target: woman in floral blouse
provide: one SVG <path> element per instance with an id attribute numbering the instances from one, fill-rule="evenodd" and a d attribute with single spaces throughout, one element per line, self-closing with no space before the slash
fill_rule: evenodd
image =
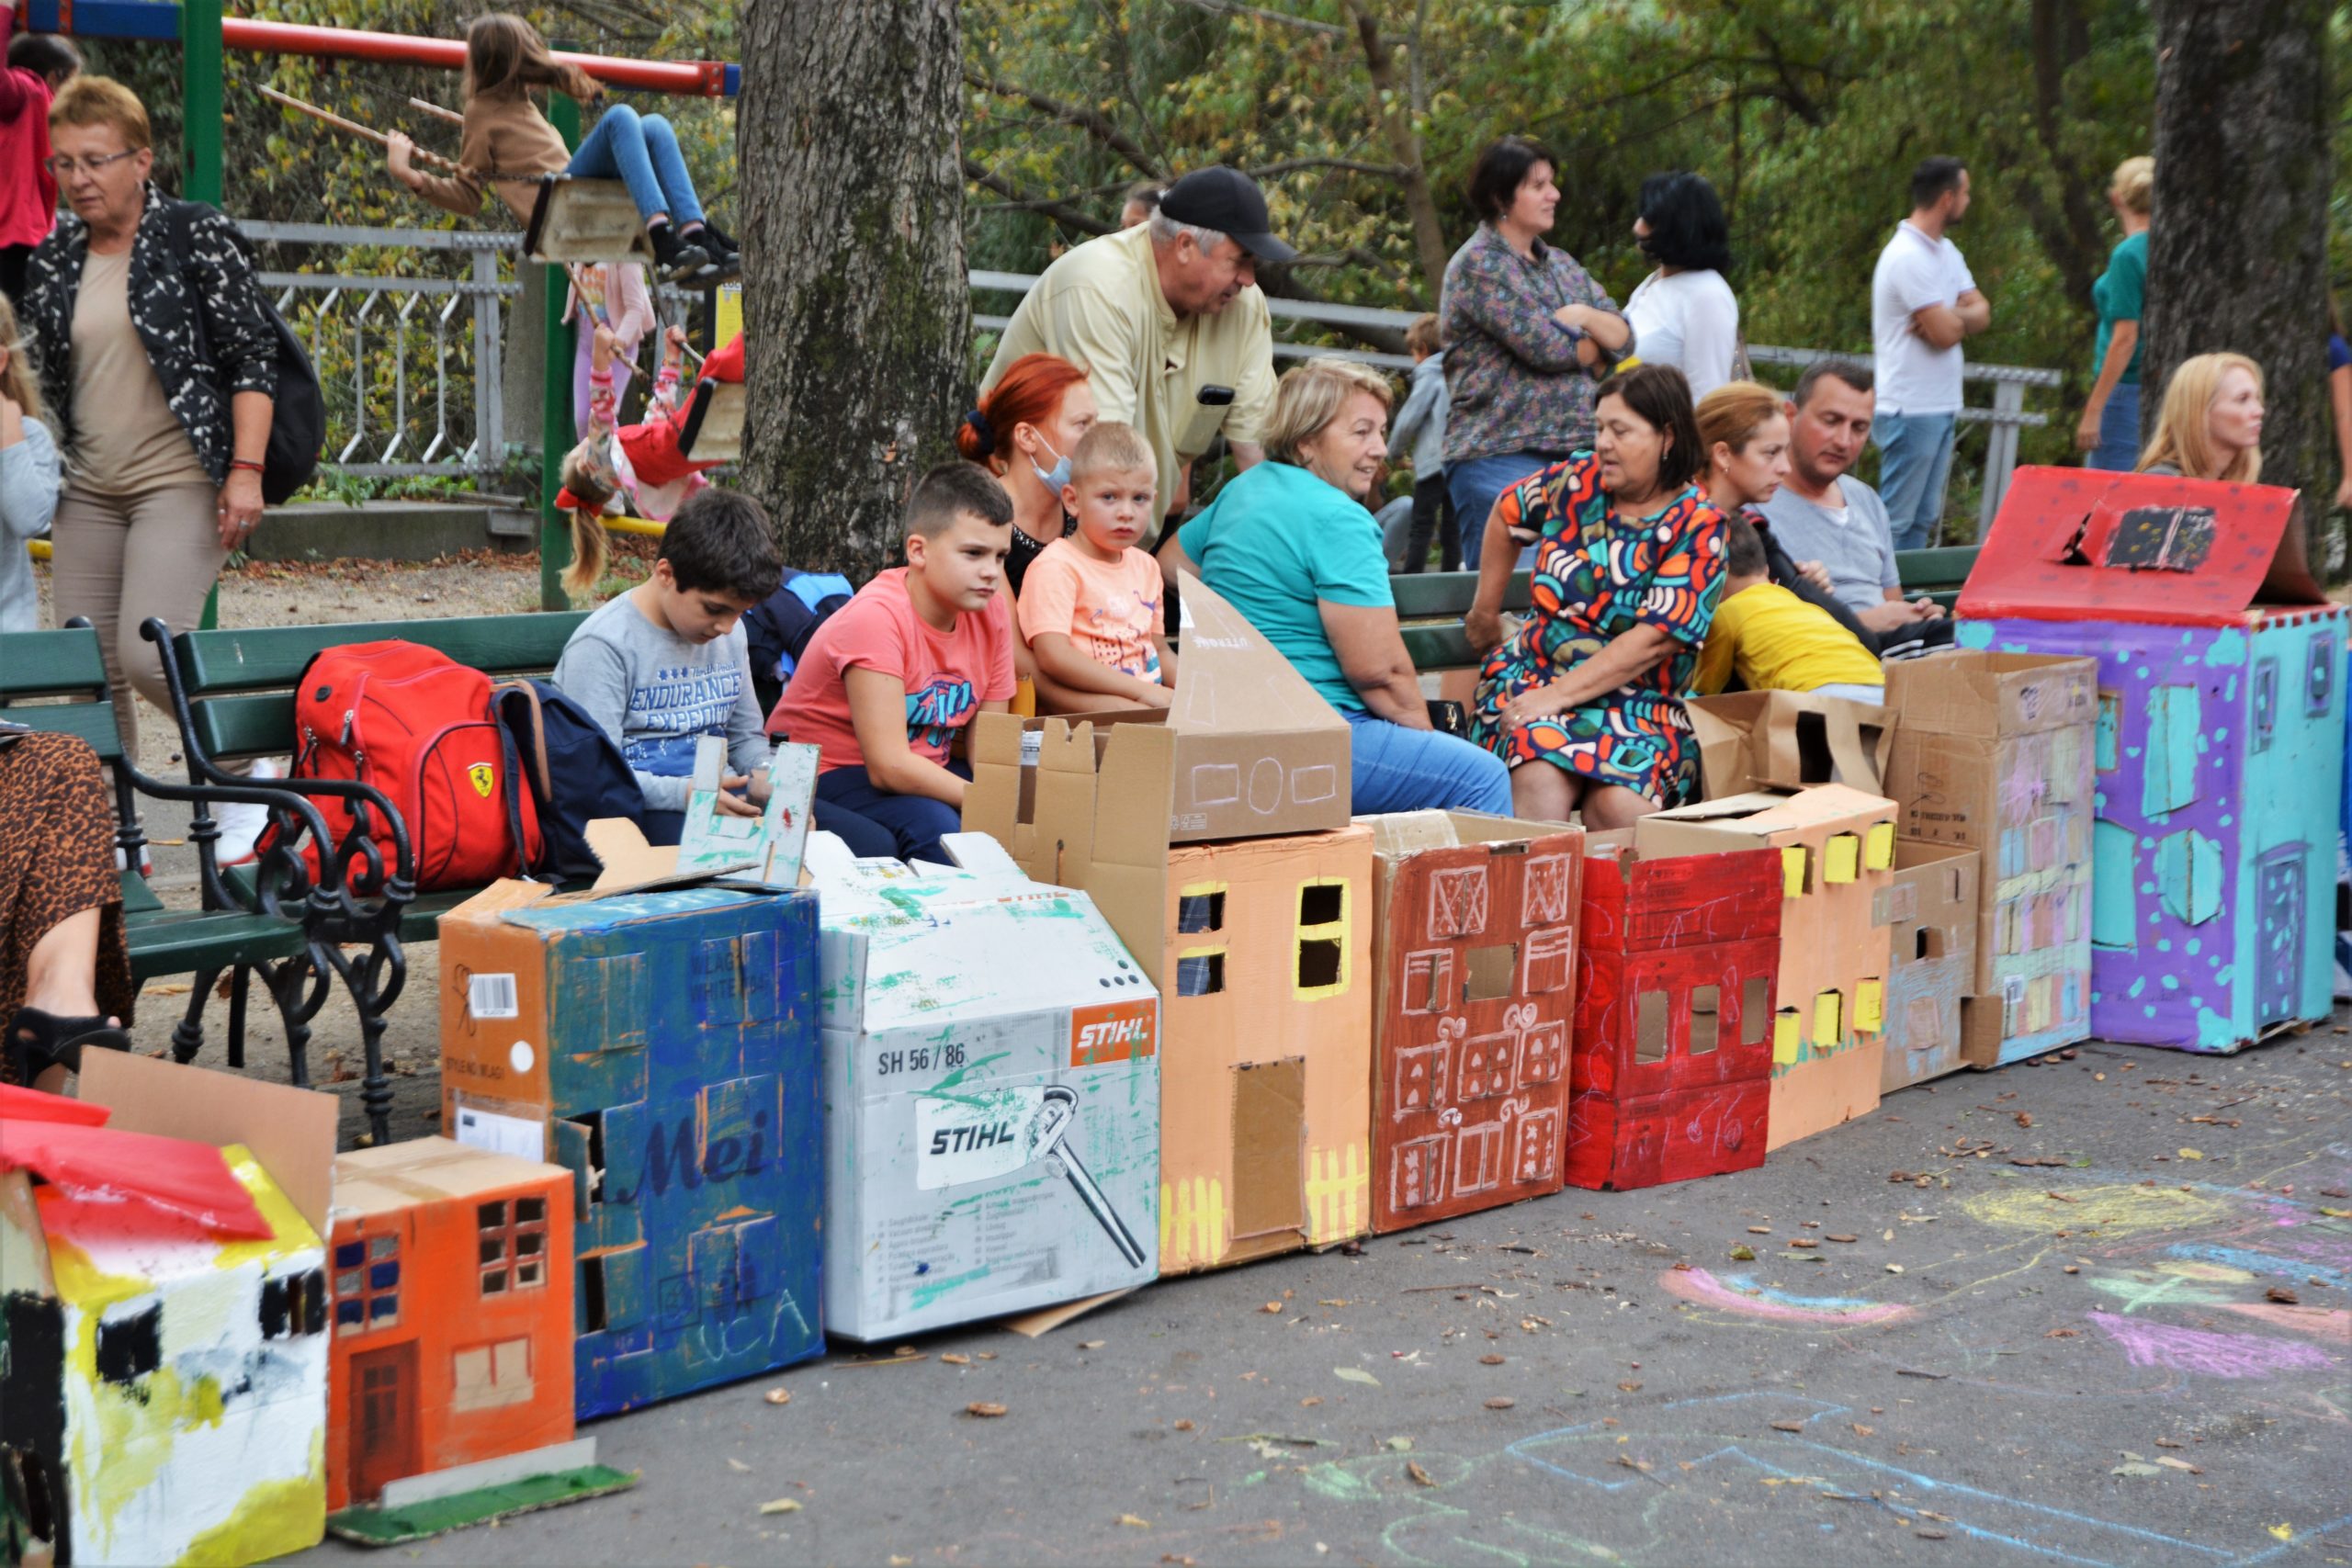
<path id="1" fill-rule="evenodd" d="M 1726 523 L 1699 486 L 1705 459 L 1685 378 L 1672 367 L 1642 366 L 1600 387 L 1594 448 L 1535 473 L 1505 492 L 1492 513 L 1477 597 L 1464 625 L 1473 646 L 1487 653 L 1476 694 L 1472 735 L 1510 764 L 1517 816 L 1562 821 L 1577 807 L 1588 829 L 1613 829 L 1695 795 L 1700 760 L 1683 703 L 1721 592 Z M 1536 545 L 1532 614 L 1506 637 L 1499 613 L 1518 546 Z"/>
<path id="2" fill-rule="evenodd" d="M 1444 455 L 1448 490 L 1464 529 L 1464 566 L 1476 570 L 1487 519 L 1501 492 L 1531 472 L 1592 445 L 1593 383 L 1633 347 L 1633 331 L 1610 297 L 1573 257 L 1540 239 L 1551 229 L 1560 197 L 1550 152 L 1525 137 L 1505 136 L 1484 151 L 1472 175 L 1469 196 L 1483 222 L 1446 267 L 1440 310 L 1450 409 Z"/>

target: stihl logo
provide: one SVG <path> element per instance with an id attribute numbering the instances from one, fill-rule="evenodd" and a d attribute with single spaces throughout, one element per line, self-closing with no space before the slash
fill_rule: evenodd
<path id="1" fill-rule="evenodd" d="M 1151 1000 L 1138 1000 L 1073 1010 L 1070 1066 L 1082 1066 L 1148 1058 L 1156 1055 L 1157 1003 Z"/>
<path id="2" fill-rule="evenodd" d="M 1011 1121 L 992 1123 L 973 1124 L 934 1131 L 929 1153 L 934 1156 L 968 1153 L 1012 1144 L 1014 1137 L 1014 1125 Z"/>

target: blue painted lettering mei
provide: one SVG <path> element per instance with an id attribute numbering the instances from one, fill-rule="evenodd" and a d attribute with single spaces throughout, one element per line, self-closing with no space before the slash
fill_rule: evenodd
<path id="1" fill-rule="evenodd" d="M 712 1140 L 697 1165 L 691 1148 L 696 1117 L 690 1111 L 677 1119 L 667 1131 L 660 1122 L 652 1125 L 646 1156 L 646 1177 L 639 1187 L 604 1200 L 614 1203 L 634 1203 L 648 1187 L 657 1198 L 669 1190 L 673 1184 L 682 1183 L 687 1190 L 698 1190 L 706 1180 L 715 1184 L 759 1175 L 768 1165 L 764 1135 L 768 1119 L 766 1111 L 754 1111 L 747 1151 L 745 1140 L 729 1135 Z"/>

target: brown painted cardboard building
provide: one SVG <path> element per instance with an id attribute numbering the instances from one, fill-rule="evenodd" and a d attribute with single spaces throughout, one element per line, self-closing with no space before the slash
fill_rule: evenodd
<path id="1" fill-rule="evenodd" d="M 1954 1072 L 1963 1066 L 1961 1012 L 1975 975 L 1979 860 L 1976 851 L 1898 838 L 1893 878 L 1878 897 L 1872 919 L 1888 929 L 1890 947 L 1881 1087 L 1883 1094 Z"/>
<path id="2" fill-rule="evenodd" d="M 1374 836 L 1376 879 L 1371 1228 L 1378 1234 L 1555 1191 L 1562 1185 L 1584 848 L 1582 829 L 1474 814 L 1426 811 L 1360 818 Z"/>

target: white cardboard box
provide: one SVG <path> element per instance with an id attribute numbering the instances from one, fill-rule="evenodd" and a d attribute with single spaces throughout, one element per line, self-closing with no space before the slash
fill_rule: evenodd
<path id="1" fill-rule="evenodd" d="M 1028 1310 L 1146 1283 L 1158 1277 L 1159 998 L 1142 969 L 1085 894 L 1033 883 L 984 835 L 951 837 L 960 869 L 854 862 L 831 835 L 811 835 L 807 863 L 820 897 L 827 1195 L 823 1277 L 827 1330 L 869 1341 Z"/>

